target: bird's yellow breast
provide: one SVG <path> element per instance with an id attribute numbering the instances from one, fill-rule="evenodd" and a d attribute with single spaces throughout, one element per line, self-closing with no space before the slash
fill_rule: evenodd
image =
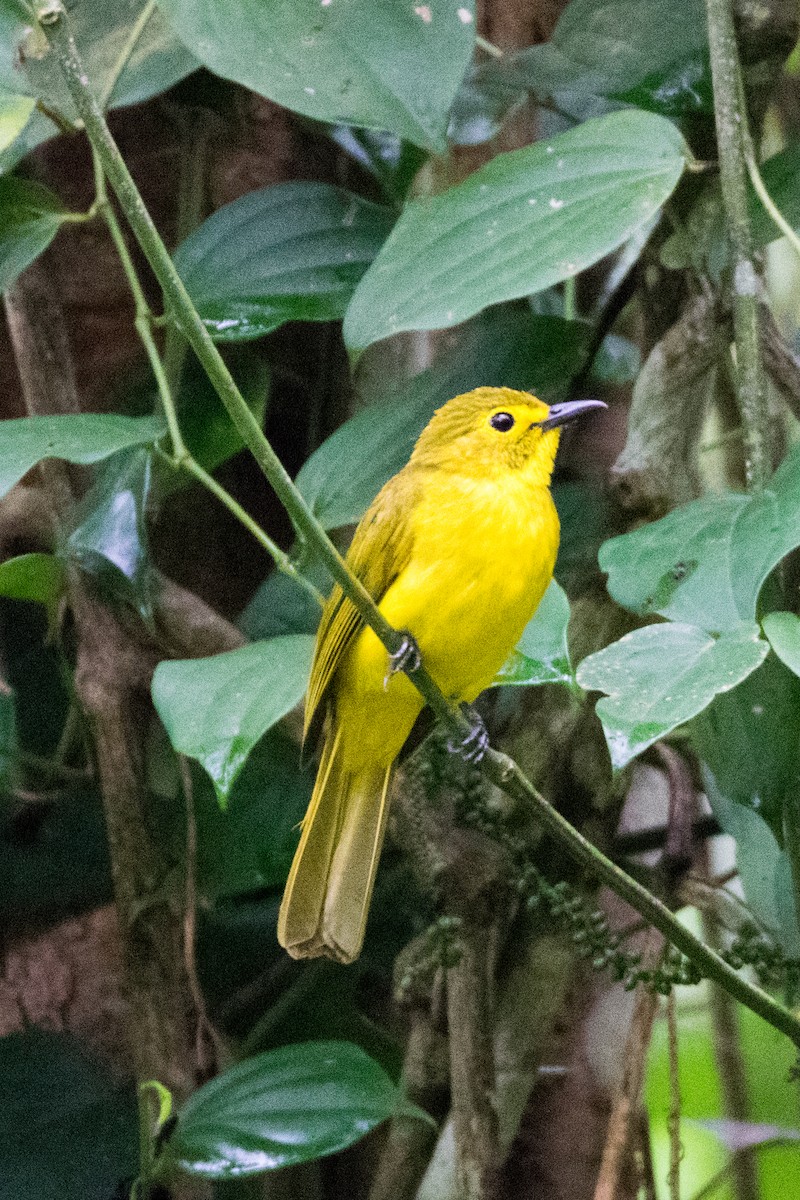
<path id="1" fill-rule="evenodd" d="M 413 634 L 428 670 L 447 696 L 468 703 L 488 687 L 518 641 L 552 577 L 559 537 L 558 517 L 547 487 L 532 486 L 521 471 L 490 479 L 432 472 L 423 485 L 412 513 L 413 547 L 409 560 L 378 605 L 392 626 Z M 337 709 L 341 728 L 351 731 L 345 756 L 355 761 L 366 755 L 391 761 L 400 750 L 422 706 L 422 699 L 405 675 L 393 675 L 387 684 L 388 660 L 386 651 L 371 630 L 363 629 L 348 652 L 337 681 Z"/>

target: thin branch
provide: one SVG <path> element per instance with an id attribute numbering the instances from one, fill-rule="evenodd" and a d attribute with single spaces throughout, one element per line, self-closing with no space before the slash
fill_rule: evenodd
<path id="1" fill-rule="evenodd" d="M 91 93 L 60 0 L 48 0 L 37 12 L 91 141 L 145 255 L 164 291 L 165 299 L 239 431 L 306 544 L 314 549 L 367 625 L 371 627 L 390 654 L 403 649 L 405 636 L 389 624 L 364 586 L 352 574 L 290 478 L 247 405 L 192 304 Z M 553 833 L 575 859 L 622 897 L 690 958 L 703 974 L 718 981 L 740 1001 L 800 1046 L 800 1020 L 759 988 L 742 979 L 724 960 L 688 931 L 660 901 L 607 858 L 552 808 L 509 757 L 489 750 L 482 764 L 483 772 L 546 829 Z M 424 667 L 406 672 L 437 718 L 462 739 L 472 731 L 469 721 L 443 694 Z"/>
<path id="2" fill-rule="evenodd" d="M 668 1121 L 668 1127 L 670 1147 L 670 1161 L 668 1177 L 669 1200 L 680 1200 L 680 1163 L 682 1155 L 680 1131 L 681 1100 L 679 1074 L 677 1021 L 675 995 L 673 991 L 667 998 L 668 1055 L 669 1062 L 670 1102 Z"/>
<path id="3" fill-rule="evenodd" d="M 758 316 L 759 286 L 748 212 L 746 159 L 752 154 L 732 10 L 731 0 L 707 0 L 709 39 L 721 184 L 733 261 L 732 300 L 736 358 L 736 391 L 745 431 L 746 469 L 749 489 L 759 490 L 764 487 L 771 469 L 768 439 L 768 413 L 759 342 Z"/>
<path id="4" fill-rule="evenodd" d="M 796 254 L 800 257 L 800 238 L 773 201 L 767 189 L 753 153 L 746 153 L 746 165 L 752 185 L 767 212 L 775 224 L 788 240 Z"/>
<path id="5" fill-rule="evenodd" d="M 100 107 L 104 110 L 108 107 L 109 102 L 119 80 L 125 70 L 146 26 L 156 9 L 156 0 L 148 0 L 137 20 L 132 27 L 129 35 L 121 49 L 99 98 Z"/>
<path id="6" fill-rule="evenodd" d="M 652 1027 L 659 1001 L 658 994 L 640 985 L 624 1051 L 624 1077 L 611 1114 L 593 1200 L 615 1200 L 619 1193 L 619 1186 L 627 1154 L 637 1128 L 640 1097 L 645 1064 L 652 1033 Z M 663 958 L 665 943 L 663 938 L 651 931 L 643 956 L 643 964 L 653 971 Z"/>

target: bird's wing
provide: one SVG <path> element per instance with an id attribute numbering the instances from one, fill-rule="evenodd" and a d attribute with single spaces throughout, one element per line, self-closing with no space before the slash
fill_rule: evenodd
<path id="1" fill-rule="evenodd" d="M 407 564 L 411 555 L 413 536 L 409 514 L 413 508 L 417 491 L 416 474 L 407 468 L 387 483 L 378 495 L 359 524 L 346 557 L 347 564 L 377 603 Z M 306 701 L 304 735 L 308 733 L 326 691 L 346 650 L 362 627 L 363 621 L 355 607 L 336 584 L 325 606 L 319 626 Z"/>

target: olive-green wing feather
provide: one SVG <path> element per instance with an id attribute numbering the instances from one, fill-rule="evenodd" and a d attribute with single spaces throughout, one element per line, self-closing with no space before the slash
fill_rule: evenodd
<path id="1" fill-rule="evenodd" d="M 348 565 L 377 603 L 410 560 L 413 537 L 409 513 L 413 510 L 418 486 L 417 472 L 407 467 L 384 486 L 358 525 L 346 558 Z M 363 625 L 363 621 L 355 607 L 336 584 L 324 608 L 318 632 L 306 701 L 304 735 L 308 733 L 323 697 L 345 652 Z"/>

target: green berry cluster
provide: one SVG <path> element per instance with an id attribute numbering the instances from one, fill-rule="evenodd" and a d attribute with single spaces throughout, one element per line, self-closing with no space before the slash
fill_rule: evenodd
<path id="1" fill-rule="evenodd" d="M 423 994 L 430 990 L 437 971 L 441 968 L 448 969 L 459 964 L 462 954 L 460 935 L 462 922 L 458 916 L 441 916 L 432 923 L 414 946 L 413 959 L 406 962 L 396 985 L 396 998 L 401 1005 L 413 996 Z"/>
<path id="2" fill-rule="evenodd" d="M 770 941 L 755 925 L 747 923 L 741 926 L 736 938 L 724 955 L 727 962 L 736 970 L 745 965 L 751 966 L 760 984 L 766 988 L 784 987 L 788 1004 L 793 1007 L 800 992 L 800 960 L 788 958 L 780 946 Z"/>

